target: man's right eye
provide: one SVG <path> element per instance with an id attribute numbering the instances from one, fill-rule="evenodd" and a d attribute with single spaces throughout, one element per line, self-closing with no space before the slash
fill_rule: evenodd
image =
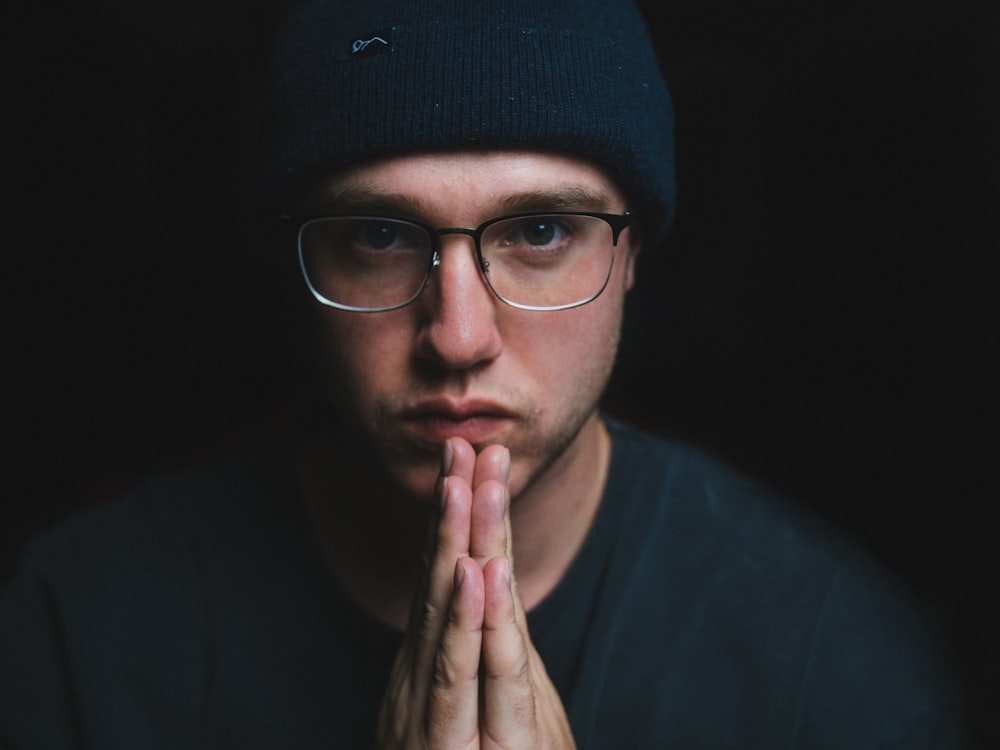
<path id="1" fill-rule="evenodd" d="M 356 235 L 359 241 L 370 248 L 382 250 L 389 249 L 402 240 L 400 236 L 400 226 L 391 222 L 364 221 L 359 228 Z"/>

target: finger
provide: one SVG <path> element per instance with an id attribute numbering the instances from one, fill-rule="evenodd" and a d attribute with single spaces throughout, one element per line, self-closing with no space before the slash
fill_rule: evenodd
<path id="1" fill-rule="evenodd" d="M 471 493 L 466 483 L 447 477 L 442 484 L 443 497 L 441 514 L 428 566 L 428 577 L 425 593 L 417 596 L 411 616 L 410 635 L 415 640 L 414 651 L 415 685 L 420 687 L 429 685 L 435 656 L 443 634 L 453 593 L 456 564 L 459 559 L 468 556 L 471 509 Z"/>
<path id="2" fill-rule="evenodd" d="M 483 578 L 481 568 L 467 556 L 457 560 L 454 572 L 453 593 L 448 611 L 447 621 L 435 659 L 431 684 L 427 702 L 426 735 L 428 746 L 453 748 L 478 747 L 479 716 L 479 672 L 481 653 L 484 598 Z"/>
<path id="3" fill-rule="evenodd" d="M 508 541 L 508 526 L 506 520 L 508 500 L 508 491 L 506 485 L 491 479 L 479 485 L 473 494 L 471 510 L 470 545 L 470 553 L 482 567 L 489 559 L 499 556 L 503 557 L 507 555 Z"/>
<path id="4" fill-rule="evenodd" d="M 537 704 L 531 669 L 532 647 L 518 620 L 509 561 L 501 556 L 490 560 L 483 569 L 485 595 L 482 650 L 483 714 L 481 724 L 486 735 L 501 746 L 532 746 L 537 738 L 538 725 Z"/>
<path id="5" fill-rule="evenodd" d="M 469 442 L 462 438 L 453 437 L 446 440 L 444 447 L 444 454 L 442 460 L 442 476 L 457 477 L 472 487 L 477 457 L 475 450 Z"/>
<path id="6" fill-rule="evenodd" d="M 510 497 L 508 482 L 510 466 L 510 452 L 505 446 L 496 444 L 484 448 L 476 458 L 473 485 L 474 489 L 472 519 L 472 527 L 470 533 L 470 552 L 482 566 L 492 557 L 511 555 L 508 514 Z"/>
<path id="7" fill-rule="evenodd" d="M 472 485 L 474 489 L 484 482 L 490 480 L 495 480 L 504 484 L 508 483 L 510 468 L 510 452 L 505 446 L 498 444 L 486 446 L 476 457 Z"/>
<path id="8" fill-rule="evenodd" d="M 575 744 L 570 726 L 562 701 L 530 639 L 516 587 L 516 577 L 512 575 L 509 559 L 493 558 L 484 568 L 484 591 L 483 664 L 480 677 L 482 696 L 480 725 L 484 738 L 483 747 L 548 747 L 573 750 Z"/>
<path id="9" fill-rule="evenodd" d="M 410 621 L 421 624 L 435 649 L 443 626 L 441 613 L 445 611 L 451 596 L 456 562 L 458 558 L 469 554 L 469 537 L 471 513 L 471 491 L 469 487 L 476 459 L 474 449 L 467 441 L 460 439 L 448 439 L 443 446 L 441 473 L 438 484 L 440 510 L 436 526 L 428 546 L 425 583 L 414 602 L 418 619 Z"/>
<path id="10" fill-rule="evenodd" d="M 428 701 L 436 695 L 433 713 L 436 728 L 445 726 L 442 716 L 463 717 L 459 725 L 469 737 L 468 726 L 475 728 L 478 711 L 478 680 L 471 691 L 442 690 L 444 684 L 460 685 L 462 681 L 456 677 L 472 668 L 475 677 L 480 660 L 482 609 L 482 589 L 481 568 L 468 557 L 472 491 L 471 486 L 475 462 L 475 451 L 467 441 L 449 439 L 442 448 L 441 469 L 437 483 L 436 512 L 432 518 L 419 581 L 414 594 L 406 640 L 398 655 L 379 717 L 378 734 L 390 746 L 407 746 L 406 737 L 420 737 L 419 744 L 426 747 L 432 706 Z M 470 587 L 456 587 L 455 582 L 464 578 L 466 568 L 474 568 L 476 576 Z M 456 634 L 473 630 L 471 643 Z M 443 654 L 440 650 L 447 633 L 450 646 Z M 450 739 L 443 746 L 460 746 Z M 456 679 L 449 681 L 447 675 L 455 675 Z"/>
<path id="11" fill-rule="evenodd" d="M 427 546 L 424 562 L 424 577 L 414 599 L 414 610 L 411 614 L 411 632 L 413 623 L 421 623 L 428 607 L 437 612 L 442 612 L 451 595 L 454 566 L 458 557 L 469 553 L 468 533 L 470 522 L 471 492 L 464 488 L 472 475 L 475 459 L 475 452 L 465 440 L 450 439 L 445 442 L 442 451 L 441 473 L 437 483 L 437 500 L 439 507 Z"/>

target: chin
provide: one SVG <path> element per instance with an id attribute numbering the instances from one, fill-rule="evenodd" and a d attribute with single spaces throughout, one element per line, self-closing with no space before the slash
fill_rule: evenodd
<path id="1" fill-rule="evenodd" d="M 417 449 L 411 446 L 404 450 L 383 444 L 381 452 L 381 459 L 373 469 L 394 485 L 396 489 L 416 502 L 429 504 L 436 501 L 435 492 L 441 464 L 441 448 L 436 446 L 427 446 L 421 449 Z"/>

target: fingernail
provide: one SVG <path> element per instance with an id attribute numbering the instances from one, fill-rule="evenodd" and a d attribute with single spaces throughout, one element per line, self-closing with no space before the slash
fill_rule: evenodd
<path id="1" fill-rule="evenodd" d="M 502 472 L 505 482 L 509 481 L 510 470 L 511 466 L 511 458 L 509 449 L 505 449 L 502 464 Z"/>
<path id="2" fill-rule="evenodd" d="M 442 511 L 444 510 L 447 502 L 448 492 L 448 477 L 443 477 L 440 481 L 440 493 L 439 500 Z"/>
<path id="3" fill-rule="evenodd" d="M 507 583 L 510 584 L 512 579 L 512 570 L 510 560 L 505 557 L 504 574 Z"/>
<path id="4" fill-rule="evenodd" d="M 451 470 L 453 461 L 453 451 L 450 439 L 446 440 L 443 447 L 441 470 L 441 474 L 445 475 L 449 474 Z"/>
<path id="5" fill-rule="evenodd" d="M 465 576 L 464 566 L 460 565 L 456 565 L 456 569 L 454 582 L 454 586 L 457 590 L 461 586 L 464 580 Z"/>

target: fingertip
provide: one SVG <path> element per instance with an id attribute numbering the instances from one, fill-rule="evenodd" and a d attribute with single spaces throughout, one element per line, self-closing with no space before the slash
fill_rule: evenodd
<path id="1" fill-rule="evenodd" d="M 456 559 L 455 574 L 455 588 L 457 589 L 471 581 L 474 574 L 478 572 L 479 568 L 478 564 L 473 558 L 466 554 L 462 554 Z"/>
<path id="2" fill-rule="evenodd" d="M 472 484 L 475 464 L 477 459 L 475 448 L 465 439 L 452 436 L 447 441 L 451 455 L 451 463 L 448 470 L 449 475 L 458 477 Z"/>
<path id="3" fill-rule="evenodd" d="M 483 568 L 484 582 L 493 604 L 494 611 L 498 613 L 512 607 L 512 569 L 508 558 L 500 556 L 489 560 Z"/>
<path id="4" fill-rule="evenodd" d="M 454 447 L 452 444 L 452 439 L 448 438 L 444 442 L 442 450 L 441 475 L 446 477 L 451 471 L 454 460 Z"/>
<path id="5" fill-rule="evenodd" d="M 511 463 L 511 457 L 509 449 L 504 445 L 497 443 L 488 446 L 481 451 L 477 459 L 474 480 L 474 486 L 479 487 L 484 481 L 495 480 L 505 485 L 509 482 Z"/>
<path id="6" fill-rule="evenodd" d="M 490 567 L 490 576 L 496 589 L 501 590 L 505 592 L 509 590 L 512 582 L 512 572 L 509 560 L 505 557 L 495 557 L 486 564 Z"/>

